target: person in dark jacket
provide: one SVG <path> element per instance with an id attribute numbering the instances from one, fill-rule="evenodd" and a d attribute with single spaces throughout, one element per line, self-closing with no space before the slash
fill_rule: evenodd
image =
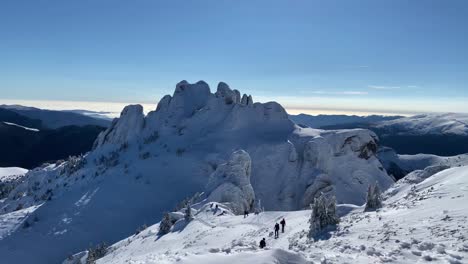
<path id="1" fill-rule="evenodd" d="M 262 249 L 266 247 L 266 241 L 264 237 L 260 242 L 260 246 L 259 244 L 260 248 L 262 248 Z"/>
<path id="2" fill-rule="evenodd" d="M 278 223 L 276 223 L 274 227 L 275 234 L 275 238 L 278 238 L 279 236 L 279 231 L 280 227 Z"/>
<path id="3" fill-rule="evenodd" d="M 283 218 L 280 223 L 281 225 L 282 233 L 284 233 L 284 229 L 286 224 L 285 219 Z"/>
<path id="4" fill-rule="evenodd" d="M 249 215 L 249 213 L 246 209 L 244 212 L 244 218 L 248 217 Z"/>

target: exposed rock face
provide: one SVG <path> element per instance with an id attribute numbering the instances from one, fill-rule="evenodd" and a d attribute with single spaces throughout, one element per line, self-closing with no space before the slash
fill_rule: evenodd
<path id="1" fill-rule="evenodd" d="M 392 180 L 375 157 L 378 141 L 377 135 L 367 130 L 320 131 L 308 128 L 295 127 L 282 106 L 276 102 L 260 103 L 253 103 L 252 97 L 244 94 L 241 99 L 239 91 L 230 88 L 226 83 L 220 82 L 215 93 L 211 93 L 207 84 L 202 81 L 192 84 L 182 80 L 176 87 L 173 96 L 163 96 L 155 111 L 151 112 L 144 118 L 140 109 L 124 110 L 121 118 L 99 137 L 97 145 L 112 144 L 121 144 L 133 138 L 137 139 L 139 134 L 140 141 L 149 142 L 155 138 L 155 133 L 164 140 L 168 153 L 170 142 L 176 142 L 173 147 L 180 155 L 191 145 L 200 140 L 199 146 L 211 149 L 211 153 L 227 155 L 226 150 L 242 148 L 249 152 L 253 164 L 252 185 L 259 199 L 263 200 L 266 208 L 287 209 L 306 207 L 318 195 L 322 192 L 336 193 L 337 201 L 364 204 L 367 184 L 378 182 L 383 190 L 391 184 Z M 215 141 L 206 140 L 206 133 L 212 133 Z M 242 196 L 242 192 L 234 196 Z M 245 208 L 246 204 L 238 207 Z"/>
<path id="2" fill-rule="evenodd" d="M 220 165 L 210 177 L 207 187 L 207 193 L 209 194 L 207 200 L 210 201 L 225 203 L 229 203 L 235 213 L 240 214 L 246 210 L 248 211 L 252 208 L 255 197 L 253 188 L 250 182 L 251 172 L 251 160 L 249 154 L 243 150 L 240 150 L 233 153 L 227 163 Z"/>
<path id="3" fill-rule="evenodd" d="M 110 127 L 99 135 L 95 143 L 95 147 L 98 147 L 107 143 L 114 144 L 122 144 L 131 140 L 139 136 L 144 127 L 145 123 L 145 118 L 143 112 L 143 107 L 140 105 L 129 105 L 124 108 L 119 119 L 115 119 Z"/>
<path id="4" fill-rule="evenodd" d="M 307 187 L 303 197 L 303 206 L 306 207 L 317 197 L 322 193 L 328 193 L 335 194 L 339 202 L 349 202 L 362 205 L 365 201 L 365 193 L 369 184 L 377 182 L 382 189 L 388 188 L 392 182 L 382 165 L 376 156 L 377 142 L 377 136 L 373 133 L 367 130 L 343 130 L 343 131 L 328 133 L 323 133 L 310 139 L 304 143 L 304 153 L 303 151 L 304 163 L 302 172 L 307 179 Z M 307 176 L 312 173 L 316 175 Z"/>
<path id="5" fill-rule="evenodd" d="M 231 90 L 229 86 L 225 83 L 224 82 L 220 82 L 218 85 L 217 90 L 215 94 L 216 97 L 224 98 L 226 104 L 229 104 L 240 103 L 240 92 L 236 90 Z"/>

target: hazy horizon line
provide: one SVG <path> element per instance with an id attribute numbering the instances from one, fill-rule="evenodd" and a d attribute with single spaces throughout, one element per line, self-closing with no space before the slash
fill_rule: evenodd
<path id="1" fill-rule="evenodd" d="M 31 100 L 27 99 L 23 100 L 11 99 L 0 99 L 0 105 L 19 105 L 29 107 L 33 107 L 46 110 L 68 111 L 77 110 L 85 110 L 105 114 L 109 117 L 119 117 L 121 112 L 125 106 L 133 104 L 139 104 L 143 106 L 145 115 L 146 114 L 156 109 L 157 103 L 137 102 L 92 101 L 58 100 Z M 285 105 L 282 104 L 289 115 L 305 114 L 310 115 L 345 115 L 368 116 L 372 115 L 391 116 L 410 116 L 425 113 L 447 113 L 453 111 L 440 112 L 400 110 L 372 109 L 341 108 L 321 107 L 297 107 Z"/>

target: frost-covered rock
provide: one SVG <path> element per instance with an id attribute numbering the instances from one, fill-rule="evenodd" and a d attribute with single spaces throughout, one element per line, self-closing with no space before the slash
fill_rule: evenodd
<path id="1" fill-rule="evenodd" d="M 369 185 L 367 194 L 365 210 L 374 210 L 379 208 L 382 207 L 382 197 L 381 192 L 377 184 L 373 184 Z"/>
<path id="2" fill-rule="evenodd" d="M 235 90 L 231 90 L 229 86 L 225 83 L 224 82 L 220 82 L 218 85 L 217 90 L 215 94 L 216 97 L 224 98 L 226 104 L 229 104 L 240 103 L 240 95 L 239 91 Z"/>
<path id="3" fill-rule="evenodd" d="M 119 119 L 115 119 L 107 130 L 101 133 L 98 137 L 95 143 L 95 148 L 103 145 L 107 143 L 114 144 L 122 144 L 131 140 L 138 136 L 143 129 L 145 125 L 145 118 L 143 112 L 143 107 L 140 105 L 129 105 L 124 108 Z"/>
<path id="4" fill-rule="evenodd" d="M 220 165 L 210 177 L 207 187 L 208 198 L 207 201 L 212 201 L 224 203 L 229 203 L 235 213 L 240 214 L 247 210 L 250 211 L 253 205 L 255 198 L 254 190 L 250 182 L 251 172 L 251 160 L 249 154 L 243 150 L 240 150 L 233 153 L 227 163 Z"/>
<path id="5" fill-rule="evenodd" d="M 301 173 L 304 175 L 307 187 L 302 200 L 305 208 L 317 197 L 322 193 L 334 193 L 338 201 L 342 203 L 364 204 L 366 200 L 366 192 L 369 184 L 377 182 L 381 189 L 387 189 L 393 182 L 386 172 L 376 155 L 378 140 L 376 135 L 371 131 L 359 129 L 323 132 L 308 128 L 301 128 L 298 132 L 300 131 L 302 137 L 297 137 L 292 140 L 303 145 L 303 163 Z M 309 137 L 304 136 L 309 133 Z"/>

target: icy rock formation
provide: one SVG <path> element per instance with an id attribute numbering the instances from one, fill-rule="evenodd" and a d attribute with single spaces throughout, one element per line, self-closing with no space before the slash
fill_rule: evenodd
<path id="1" fill-rule="evenodd" d="M 225 83 L 223 82 L 221 82 L 218 84 L 217 91 L 215 94 L 216 97 L 220 97 L 225 99 L 225 103 L 227 104 L 240 103 L 240 92 L 236 90 L 231 90 L 229 86 Z"/>
<path id="2" fill-rule="evenodd" d="M 306 207 L 310 204 L 322 193 L 335 193 L 338 201 L 359 204 L 365 203 L 365 195 L 368 184 L 376 182 L 383 189 L 389 188 L 393 180 L 387 175 L 385 170 L 376 156 L 377 146 L 377 137 L 374 133 L 367 130 L 355 129 L 357 130 L 347 130 L 322 133 L 312 137 L 304 143 L 304 149 L 303 153 L 304 161 L 302 172 L 307 178 L 307 186 L 303 198 L 303 206 Z M 310 129 L 302 129 L 305 131 L 315 131 Z"/>
<path id="3" fill-rule="evenodd" d="M 145 124 L 145 118 L 143 112 L 143 107 L 140 105 L 129 105 L 124 108 L 119 119 L 115 119 L 110 127 L 99 135 L 95 143 L 95 147 L 101 146 L 106 143 L 116 144 L 120 143 L 121 144 L 129 141 L 138 136 L 143 129 Z"/>
<path id="4" fill-rule="evenodd" d="M 243 150 L 240 150 L 233 153 L 227 163 L 220 165 L 210 177 L 208 185 L 207 184 L 208 201 L 211 201 L 225 203 L 229 203 L 236 214 L 240 214 L 247 210 L 248 212 L 253 205 L 255 198 L 253 187 L 250 182 L 251 172 L 251 160 L 249 154 Z"/>

